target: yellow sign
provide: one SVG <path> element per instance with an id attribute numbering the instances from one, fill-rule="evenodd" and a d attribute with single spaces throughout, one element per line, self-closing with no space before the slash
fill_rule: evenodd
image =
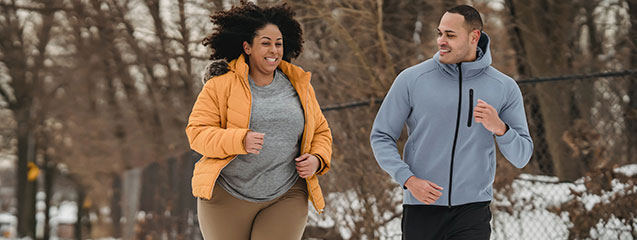
<path id="1" fill-rule="evenodd" d="M 40 172 L 40 170 L 37 165 L 32 162 L 28 162 L 28 168 L 27 177 L 28 181 L 35 181 L 37 178 Z"/>

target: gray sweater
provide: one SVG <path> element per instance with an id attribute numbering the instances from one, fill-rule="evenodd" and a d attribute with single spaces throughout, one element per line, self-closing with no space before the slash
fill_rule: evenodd
<path id="1" fill-rule="evenodd" d="M 527 164 L 533 151 L 533 143 L 528 129 L 521 91 L 514 80 L 490 66 L 491 60 L 488 36 L 483 32 L 478 44 L 484 54 L 475 61 L 459 64 L 444 64 L 439 61 L 439 52 L 433 58 L 405 70 L 398 75 L 386 96 L 377 114 L 371 133 L 371 145 L 376 159 L 382 168 L 390 174 L 402 186 L 412 176 L 431 181 L 443 188 L 442 195 L 433 205 L 453 206 L 491 200 L 493 193 L 492 185 L 495 176 L 496 162 L 496 142 L 505 158 L 516 167 L 521 168 Z M 509 128 L 504 135 L 496 137 L 483 126 L 475 121 L 472 116 L 472 110 L 480 98 L 496 109 L 501 119 Z M 401 158 L 396 143 L 405 124 L 407 125 L 408 138 Z M 404 204 L 424 204 L 416 199 L 409 190 L 404 190 Z"/>
<path id="2" fill-rule="evenodd" d="M 263 147 L 258 155 L 252 154 L 239 155 L 222 170 L 218 183 L 230 194 L 240 199 L 255 202 L 263 202 L 272 200 L 282 195 L 292 187 L 299 177 L 296 171 L 294 158 L 299 156 L 299 144 L 304 128 L 304 113 L 296 91 L 289 80 L 281 71 L 277 69 L 272 83 L 265 86 L 256 86 L 253 81 L 249 78 L 252 97 L 250 124 L 250 130 L 265 134 Z"/>

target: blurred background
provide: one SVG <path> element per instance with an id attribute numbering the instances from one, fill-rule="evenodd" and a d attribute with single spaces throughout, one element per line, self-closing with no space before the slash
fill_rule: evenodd
<path id="1" fill-rule="evenodd" d="M 313 73 L 312 83 L 335 137 L 331 172 L 320 178 L 328 205 L 321 216 L 311 209 L 304 239 L 400 239 L 401 190 L 376 163 L 369 145 L 369 132 L 380 102 L 399 72 L 434 55 L 436 51 L 436 28 L 443 11 L 458 4 L 471 4 L 481 12 L 486 32 L 490 35 L 493 66 L 517 80 L 525 98 L 526 112 L 535 146 L 532 160 L 523 170 L 516 169 L 499 155 L 493 204 L 492 239 L 637 239 L 637 0 L 468 0 L 288 0 L 304 28 L 305 50 L 294 63 Z M 193 102 L 202 87 L 201 74 L 211 52 L 200 44 L 203 38 L 213 30 L 208 16 L 239 1 L 227 0 L 0 0 L 0 238 L 55 239 L 201 239 L 197 221 L 195 199 L 191 196 L 190 179 L 198 155 L 190 151 L 184 131 Z M 258 5 L 279 3 L 259 0 Z"/>

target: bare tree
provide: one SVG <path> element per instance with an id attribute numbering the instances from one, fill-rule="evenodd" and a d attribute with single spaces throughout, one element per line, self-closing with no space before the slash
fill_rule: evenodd
<path id="1" fill-rule="evenodd" d="M 633 133 L 637 132 L 637 78 L 633 75 L 627 86 L 629 99 L 629 103 L 626 111 L 627 133 Z M 627 0 L 631 26 L 629 38 L 628 44 L 630 49 L 630 58 L 628 66 L 634 67 L 637 66 L 637 41 L 636 43 L 637 35 L 637 1 L 633 0 Z M 632 156 L 634 162 L 637 151 L 633 146 L 637 146 L 637 136 L 634 134 L 627 134 L 627 145 L 629 148 L 628 156 Z"/>
<path id="2" fill-rule="evenodd" d="M 47 54 L 47 47 L 51 39 L 51 31 L 55 23 L 54 15 L 59 5 L 59 1 L 50 2 L 47 6 L 38 1 L 23 1 L 19 3 L 14 1 L 0 3 L 0 10 L 3 14 L 0 18 L 0 30 L 3 36 L 0 40 L 0 59 L 7 71 L 6 72 L 10 81 L 0 86 L 0 95 L 12 111 L 17 122 L 16 135 L 18 144 L 17 151 L 18 160 L 16 174 L 17 178 L 16 195 L 18 206 L 18 236 L 35 236 L 35 203 L 36 181 L 27 181 L 27 163 L 34 163 L 36 155 L 38 127 L 44 114 L 41 97 L 46 94 L 44 84 Z M 18 12 L 32 13 L 25 17 Z M 27 24 L 34 27 L 30 29 L 24 28 Z"/>
<path id="3" fill-rule="evenodd" d="M 508 0 L 506 3 L 515 26 L 509 30 L 512 34 L 512 41 L 517 52 L 518 72 L 527 76 L 541 76 L 545 72 L 558 73 L 566 73 L 572 66 L 573 53 L 568 52 L 578 33 L 569 30 L 573 28 L 577 14 L 573 11 L 568 11 L 578 7 L 577 2 L 541 2 Z M 542 123 L 542 127 L 553 169 L 556 175 L 564 179 L 574 179 L 582 175 L 585 170 L 584 165 L 580 162 L 571 160 L 568 151 L 568 146 L 562 139 L 563 132 L 573 123 L 567 119 L 575 119 L 569 113 L 570 106 L 574 106 L 572 88 L 565 83 L 555 83 L 560 86 L 544 86 L 540 85 L 531 90 L 531 96 L 537 99 L 541 121 L 536 118 L 531 119 Z M 560 102 L 560 105 L 555 105 L 554 102 Z"/>

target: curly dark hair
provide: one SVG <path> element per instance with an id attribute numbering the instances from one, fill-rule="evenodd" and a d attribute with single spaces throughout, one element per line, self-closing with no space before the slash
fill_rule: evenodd
<path id="1" fill-rule="evenodd" d="M 277 26 L 282 33 L 284 44 L 283 60 L 290 62 L 292 58 L 297 58 L 302 51 L 303 40 L 301 27 L 298 21 L 294 19 L 295 14 L 286 3 L 275 6 L 262 8 L 253 3 L 242 0 L 239 6 L 234 6 L 228 10 L 215 12 L 211 17 L 211 21 L 215 26 L 212 34 L 205 38 L 202 43 L 205 46 L 209 46 L 213 51 L 209 60 L 225 59 L 227 62 L 236 59 L 244 52 L 243 47 L 244 40 L 251 45 L 257 31 L 269 24 L 273 24 Z"/>

